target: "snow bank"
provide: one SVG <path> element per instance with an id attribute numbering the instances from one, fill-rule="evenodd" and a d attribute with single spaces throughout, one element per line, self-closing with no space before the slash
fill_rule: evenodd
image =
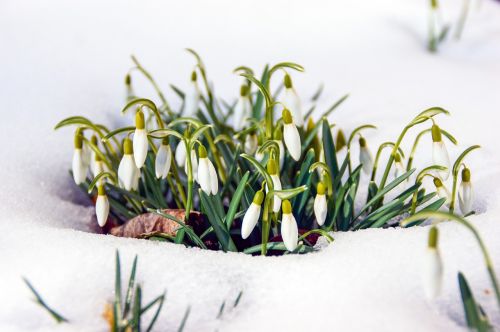
<path id="1" fill-rule="evenodd" d="M 239 79 L 230 73 L 234 67 L 244 64 L 260 69 L 265 63 L 289 60 L 303 64 L 307 71 L 293 80 L 305 97 L 312 94 L 321 80 L 327 85 L 320 105 L 324 108 L 347 91 L 352 96 L 331 119 L 349 130 L 362 123 L 375 123 L 380 130 L 366 135 L 372 147 L 383 140 L 393 139 L 405 123 L 425 107 L 440 105 L 452 111 L 453 117 L 439 120 L 441 125 L 459 138 L 460 148 L 453 151 L 454 156 L 471 144 L 479 143 L 484 147 L 468 159 L 477 195 L 476 209 L 485 213 L 471 218 L 483 236 L 498 270 L 500 266 L 499 182 L 500 166 L 498 121 L 500 74 L 500 4 L 484 0 L 480 11 L 472 10 L 462 42 L 448 42 L 437 56 L 425 52 L 427 8 L 424 1 L 309 1 L 306 8 L 300 1 L 258 1 L 245 4 L 227 0 L 213 2 L 181 1 L 175 3 L 122 1 L 87 1 L 79 5 L 63 1 L 3 1 L 0 5 L 0 39 L 2 43 L 0 97 L 2 101 L 0 131 L 3 157 L 0 162 L 0 247 L 1 275 L 0 331 L 102 331 L 107 329 L 101 314 L 105 302 L 113 297 L 114 250 L 120 249 L 124 268 L 130 266 L 134 253 L 139 255 L 139 280 L 143 283 L 146 301 L 168 289 L 168 300 L 157 325 L 159 330 L 175 330 L 189 304 L 192 308 L 187 327 L 190 331 L 300 330 L 461 331 L 464 323 L 456 277 L 457 270 L 464 271 L 476 295 L 498 328 L 500 315 L 496 306 L 479 250 L 469 232 L 454 224 L 441 225 L 441 246 L 446 267 L 444 295 L 434 304 L 425 303 L 420 285 L 419 265 L 428 229 L 369 230 L 353 233 L 335 234 L 335 243 L 314 254 L 298 257 L 264 258 L 187 249 L 180 246 L 87 233 L 95 229 L 92 207 L 82 205 L 86 200 L 69 177 L 72 143 L 70 130 L 52 131 L 54 124 L 65 116 L 82 114 L 115 127 L 121 120 L 116 116 L 123 103 L 123 77 L 131 64 L 128 55 L 134 52 L 166 90 L 169 82 L 185 87 L 194 61 L 181 50 L 189 45 L 202 55 L 220 94 L 229 98 L 237 96 Z M 20 276 L 27 276 L 48 302 L 74 323 L 57 327 L 45 313 L 32 303 Z M 239 307 L 216 320 L 222 301 L 233 301 L 241 289 L 244 293 Z M 455 19 L 460 7 L 452 1 L 444 1 L 447 17 Z M 142 78 L 133 76 L 141 94 L 153 94 Z M 176 96 L 167 90 L 167 95 L 173 102 Z"/>

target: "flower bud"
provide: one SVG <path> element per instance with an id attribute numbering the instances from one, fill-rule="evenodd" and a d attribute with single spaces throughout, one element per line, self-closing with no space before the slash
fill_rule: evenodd
<path id="1" fill-rule="evenodd" d="M 145 129 L 145 125 L 144 114 L 142 110 L 138 110 L 136 114 L 136 127 L 133 139 L 134 159 L 137 167 L 140 168 L 144 165 L 147 156 L 148 150 L 148 139 L 147 132 Z"/>
<path id="2" fill-rule="evenodd" d="M 447 189 L 439 178 L 435 177 L 433 180 L 434 184 L 435 185 L 437 194 L 439 198 L 446 198 L 445 205 L 449 206 L 451 202 L 451 195 L 448 189 Z"/>
<path id="3" fill-rule="evenodd" d="M 295 219 L 292 213 L 291 205 L 288 200 L 284 200 L 282 206 L 283 212 L 282 216 L 281 229 L 281 234 L 284 244 L 288 251 L 292 252 L 297 248 L 298 242 L 298 227 Z"/>
<path id="4" fill-rule="evenodd" d="M 98 223 L 100 227 L 104 227 L 107 221 L 108 216 L 110 207 L 108 198 L 104 189 L 104 185 L 99 185 L 98 190 L 98 197 L 97 195 L 95 210 L 96 208 L 96 215 Z"/>
<path id="5" fill-rule="evenodd" d="M 245 239 L 249 236 L 255 227 L 258 221 L 260 214 L 261 210 L 261 206 L 264 198 L 264 194 L 261 190 L 256 192 L 253 201 L 247 210 L 245 214 L 242 222 L 241 233 L 242 238 Z"/>
<path id="6" fill-rule="evenodd" d="M 204 146 L 200 144 L 199 149 L 198 180 L 201 188 L 205 193 L 209 195 L 211 194 L 216 195 L 218 191 L 218 179 L 216 171 L 214 166 L 210 160 L 208 159 L 207 152 Z"/>
<path id="7" fill-rule="evenodd" d="M 320 181 L 317 186 L 317 194 L 314 201 L 314 212 L 318 225 L 321 226 L 323 225 L 326 219 L 327 213 L 327 202 L 325 192 L 325 186 Z"/>
<path id="8" fill-rule="evenodd" d="M 244 148 L 246 153 L 250 155 L 253 155 L 256 151 L 258 147 L 258 138 L 256 134 L 254 133 L 250 133 L 246 135 L 245 140 Z"/>
<path id="9" fill-rule="evenodd" d="M 292 115 L 288 109 L 283 109 L 283 119 L 284 123 L 283 128 L 283 136 L 285 144 L 290 154 L 294 160 L 299 161 L 301 154 L 301 141 L 300 136 L 298 130 L 293 121 Z"/>
<path id="10" fill-rule="evenodd" d="M 293 87 L 291 77 L 286 73 L 284 80 L 285 87 L 283 104 L 289 109 L 293 116 L 295 124 L 301 128 L 304 124 L 304 118 L 302 112 L 302 105 L 300 99 L 297 94 Z"/>
<path id="11" fill-rule="evenodd" d="M 87 174 L 87 166 L 84 159 L 83 144 L 83 135 L 79 129 L 77 129 L 74 139 L 74 149 L 72 163 L 72 171 L 74 180 L 77 185 L 81 184 L 81 183 L 85 182 Z"/>
<path id="12" fill-rule="evenodd" d="M 422 278 L 424 290 L 426 297 L 430 300 L 435 299 L 440 293 L 442 285 L 443 271 L 443 265 L 438 246 L 438 229 L 434 226 L 429 230 L 428 247 L 425 254 L 423 263 Z"/>
<path id="13" fill-rule="evenodd" d="M 140 176 L 140 172 L 135 163 L 133 153 L 133 146 L 132 142 L 129 138 L 125 138 L 123 142 L 123 146 L 124 154 L 120 162 L 118 169 L 118 177 L 120 186 L 126 190 L 134 190 L 138 188 L 138 184 Z"/>
<path id="14" fill-rule="evenodd" d="M 163 139 L 160 147 L 157 152 L 155 160 L 155 173 L 157 178 L 166 179 L 170 169 L 172 160 L 172 152 L 170 147 L 168 143 L 168 138 Z"/>
<path id="15" fill-rule="evenodd" d="M 371 153 L 367 146 L 367 142 L 366 142 L 365 138 L 361 137 L 359 139 L 360 151 L 359 156 L 360 162 L 362 165 L 363 172 L 368 175 L 372 173 L 371 172 L 373 167 L 373 158 Z"/>
<path id="16" fill-rule="evenodd" d="M 458 194 L 460 210 L 462 211 L 462 214 L 466 215 L 472 211 L 473 197 L 473 189 L 471 181 L 470 169 L 466 167 L 462 169 L 461 178 L 461 183 L 459 187 Z"/>
<path id="17" fill-rule="evenodd" d="M 441 171 L 436 171 L 436 175 L 440 177 L 443 180 L 447 180 L 449 176 L 450 172 L 450 161 L 448 152 L 444 142 L 442 138 L 440 127 L 434 124 L 431 129 L 433 144 L 433 150 L 432 152 L 434 165 L 442 166 L 448 169 Z"/>

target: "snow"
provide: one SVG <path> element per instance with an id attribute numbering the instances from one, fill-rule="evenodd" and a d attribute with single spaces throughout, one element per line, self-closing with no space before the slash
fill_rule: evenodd
<path id="1" fill-rule="evenodd" d="M 500 158 L 497 147 L 500 74 L 500 3 L 490 0 L 483 0 L 479 11 L 474 5 L 461 42 L 448 41 L 437 55 L 426 53 L 427 3 L 418 0 L 336 1 L 267 1 L 239 2 L 227 0 L 206 1 L 88 1 L 77 4 L 64 1 L 4 1 L 0 3 L 1 76 L 0 97 L 2 101 L 0 131 L 3 157 L 0 162 L 0 247 L 1 275 L 0 327 L 1 331 L 104 331 L 107 327 L 101 316 L 105 302 L 113 297 L 114 251 L 119 248 L 125 276 L 135 254 L 139 255 L 138 275 L 147 301 L 167 289 L 167 299 L 156 330 L 176 330 L 187 307 L 192 306 L 187 331 L 347 330 L 352 331 L 463 331 L 464 323 L 456 273 L 463 270 L 475 294 L 496 326 L 500 328 L 500 316 L 478 247 L 468 231 L 454 223 L 440 224 L 442 253 L 445 264 L 444 294 L 433 304 L 425 301 L 420 282 L 420 263 L 426 244 L 427 228 L 372 230 L 334 234 L 335 243 L 309 255 L 265 258 L 189 249 L 177 245 L 96 235 L 92 210 L 67 173 L 71 163 L 72 141 L 70 130 L 52 131 L 53 125 L 66 116 L 81 114 L 114 127 L 126 120 L 116 116 L 124 103 L 123 77 L 131 65 L 128 55 L 134 53 L 158 81 L 174 104 L 177 97 L 167 89 L 169 82 L 185 88 L 194 61 L 182 48 L 191 47 L 201 53 L 219 95 L 231 98 L 237 96 L 239 79 L 230 71 L 241 64 L 260 69 L 266 62 L 293 61 L 303 64 L 307 73 L 294 75 L 294 83 L 304 99 L 314 93 L 320 81 L 326 84 L 320 110 L 348 91 L 352 97 L 330 118 L 348 131 L 363 123 L 375 123 L 380 129 L 365 133 L 371 147 L 396 136 L 401 128 L 419 111 L 439 104 L 452 112 L 452 117 L 438 119 L 440 125 L 457 136 L 460 145 L 451 152 L 452 158 L 472 143 L 483 147 L 468 158 L 476 193 L 475 209 L 483 213 L 470 218 L 480 231 L 490 251 L 496 268 L 500 269 L 500 225 L 497 217 L 500 212 Z M 69 325 L 56 326 L 49 316 L 28 300 L 31 296 L 20 277 L 27 276 L 50 304 L 73 322 Z M 244 293 L 239 306 L 216 319 L 222 301 L 233 301 L 241 289 Z M 460 11 L 460 1 L 443 1 L 445 17 L 454 20 Z M 139 75 L 132 76 L 140 94 L 153 96 L 152 90 Z M 419 150 L 422 160 L 429 158 L 425 153 L 424 140 Z"/>

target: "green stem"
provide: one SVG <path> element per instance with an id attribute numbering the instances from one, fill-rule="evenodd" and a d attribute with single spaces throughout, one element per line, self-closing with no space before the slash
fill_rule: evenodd
<path id="1" fill-rule="evenodd" d="M 273 202 L 273 195 L 266 195 L 264 206 L 262 225 L 262 234 L 261 251 L 261 255 L 266 256 L 267 254 L 267 246 L 271 223 L 270 225 L 270 220 L 272 212 L 272 208 L 270 208 L 270 207 Z"/>

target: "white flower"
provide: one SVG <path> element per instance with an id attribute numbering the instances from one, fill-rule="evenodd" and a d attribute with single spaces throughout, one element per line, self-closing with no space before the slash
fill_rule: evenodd
<path id="1" fill-rule="evenodd" d="M 274 190 L 282 190 L 282 187 L 280 179 L 278 173 L 276 162 L 274 159 L 270 159 L 268 162 L 267 166 L 267 170 L 273 182 L 273 186 Z M 273 200 L 273 212 L 278 213 L 280 209 L 281 205 L 281 199 L 276 195 L 274 195 Z M 266 193 L 269 192 L 269 188 L 266 184 Z"/>
<path id="2" fill-rule="evenodd" d="M 75 134 L 75 138 L 74 143 L 75 145 L 73 154 L 72 165 L 72 171 L 74 180 L 77 185 L 81 184 L 86 180 L 88 164 L 85 163 L 84 151 L 82 150 L 83 144 L 83 137 L 79 129 Z"/>
<path id="3" fill-rule="evenodd" d="M 472 185 L 470 179 L 470 171 L 467 167 L 462 170 L 462 181 L 459 187 L 458 196 L 460 209 L 464 215 L 465 215 L 472 211 L 473 197 L 473 190 Z"/>
<path id="4" fill-rule="evenodd" d="M 218 179 L 217 174 L 213 165 L 211 161 L 208 159 L 207 152 L 204 146 L 200 145 L 199 150 L 198 180 L 201 188 L 205 193 L 209 195 L 211 194 L 216 195 L 218 191 Z"/>
<path id="5" fill-rule="evenodd" d="M 283 109 L 283 119 L 284 123 L 283 128 L 283 138 L 286 146 L 290 154 L 294 160 L 299 161 L 301 154 L 301 141 L 299 133 L 297 128 L 294 123 L 294 119 L 288 109 Z"/>
<path id="6" fill-rule="evenodd" d="M 136 127 L 135 132 L 133 137 L 133 141 L 134 159 L 137 167 L 140 168 L 144 165 L 147 156 L 148 150 L 148 139 L 147 132 L 145 128 L 144 114 L 140 109 L 136 114 Z"/>
<path id="7" fill-rule="evenodd" d="M 199 88 L 197 84 L 197 75 L 195 71 L 193 71 L 191 77 L 188 88 L 186 91 L 184 101 L 184 108 L 183 115 L 186 117 L 191 117 L 195 116 L 198 109 L 201 94 Z"/>
<path id="8" fill-rule="evenodd" d="M 98 154 L 95 154 L 95 158 L 93 163 L 93 167 L 91 170 L 92 174 L 94 178 L 98 176 L 100 174 L 106 171 L 108 171 L 108 167 L 107 166 L 102 160 Z M 103 178 L 101 178 L 98 182 L 99 185 L 101 185 L 105 183 L 105 179 Z"/>
<path id="9" fill-rule="evenodd" d="M 318 225 L 321 226 L 323 225 L 326 219 L 327 213 L 327 202 L 325 192 L 325 188 L 324 186 L 320 181 L 317 186 L 317 194 L 314 200 L 314 212 Z"/>
<path id="10" fill-rule="evenodd" d="M 198 163 L 196 153 L 194 150 L 191 150 L 191 162 L 192 172 L 194 179 L 194 180 L 198 182 Z M 184 165 L 184 167 L 185 173 L 188 174 L 188 164 L 187 159 Z"/>
<path id="11" fill-rule="evenodd" d="M 250 155 L 252 155 L 257 151 L 258 145 L 258 139 L 256 134 L 255 133 L 251 133 L 246 135 L 244 147 L 246 153 Z"/>
<path id="12" fill-rule="evenodd" d="M 436 188 L 436 191 L 439 198 L 444 198 L 446 199 L 444 204 L 448 206 L 450 205 L 451 201 L 451 195 L 448 189 L 445 187 L 440 179 L 436 177 L 433 181 Z"/>
<path id="13" fill-rule="evenodd" d="M 109 211 L 110 207 L 108 198 L 102 185 L 101 184 L 98 188 L 98 196 L 96 200 L 96 207 L 95 205 L 97 221 L 100 227 L 104 227 L 106 223 L 109 213 Z"/>
<path id="14" fill-rule="evenodd" d="M 284 100 L 283 104 L 290 110 L 294 120 L 295 124 L 301 128 L 304 124 L 304 118 L 302 112 L 302 107 L 300 99 L 297 94 L 293 87 L 292 82 L 290 76 L 286 73 L 284 80 L 285 89 L 284 96 Z"/>
<path id="15" fill-rule="evenodd" d="M 438 176 L 443 180 L 447 180 L 449 176 L 450 172 L 450 160 L 448 152 L 446 147 L 442 139 L 441 129 L 436 125 L 433 124 L 431 134 L 432 132 L 433 148 L 432 153 L 433 157 L 433 161 L 434 165 L 438 165 L 448 168 L 443 171 L 436 171 L 437 176 Z"/>
<path id="16" fill-rule="evenodd" d="M 186 154 L 187 156 L 186 147 L 184 140 L 181 140 L 177 146 L 175 152 L 175 159 L 178 166 L 181 167 L 185 165 L 186 161 Z"/>
<path id="17" fill-rule="evenodd" d="M 83 146 L 82 147 L 82 156 L 84 164 L 86 168 L 90 166 L 92 158 L 92 150 L 87 143 L 84 142 Z"/>
<path id="18" fill-rule="evenodd" d="M 359 156 L 360 162 L 362 165 L 363 172 L 368 175 L 371 174 L 373 165 L 373 158 L 371 153 L 367 146 L 366 140 L 362 137 L 360 137 L 359 141 L 360 149 Z"/>
<path id="19" fill-rule="evenodd" d="M 260 189 L 255 195 L 253 201 L 247 210 L 243 218 L 241 229 L 241 235 L 243 239 L 247 239 L 255 227 L 259 219 L 260 214 L 261 210 L 261 206 L 264 198 L 264 194 Z"/>
<path id="20" fill-rule="evenodd" d="M 168 139 L 164 139 L 160 147 L 157 152 L 155 160 L 155 168 L 156 178 L 166 179 L 170 169 L 172 158 L 172 152 L 170 147 L 168 144 Z"/>
<path id="21" fill-rule="evenodd" d="M 135 163 L 133 153 L 133 146 L 131 141 L 129 138 L 125 138 L 123 143 L 124 149 L 124 154 L 118 168 L 118 177 L 120 186 L 126 190 L 134 190 L 138 188 L 138 184 L 140 175 L 140 172 Z"/>
<path id="22" fill-rule="evenodd" d="M 442 285 L 443 271 L 443 265 L 438 246 L 438 231 L 435 226 L 430 229 L 429 236 L 428 247 L 426 251 L 423 263 L 422 278 L 424 289 L 426 296 L 429 300 L 435 299 L 440 293 Z"/>
<path id="23" fill-rule="evenodd" d="M 256 152 L 255 154 L 255 158 L 258 162 L 262 162 L 265 156 L 265 154 L 260 152 L 258 152 L 258 148 L 260 147 L 258 147 Z"/>
<path id="24" fill-rule="evenodd" d="M 291 205 L 288 200 L 284 200 L 282 206 L 283 212 L 281 226 L 281 234 L 284 244 L 288 251 L 292 252 L 297 248 L 298 242 L 298 229 L 296 221 L 292 213 L 291 209 Z"/>
<path id="25" fill-rule="evenodd" d="M 283 142 L 280 138 L 279 140 L 277 140 L 278 145 L 279 149 L 279 166 L 280 170 L 283 168 L 285 155 L 285 150 Z"/>
<path id="26" fill-rule="evenodd" d="M 240 131 L 245 125 L 246 119 L 251 116 L 252 108 L 251 102 L 249 96 L 249 87 L 246 85 L 241 85 L 240 96 L 234 108 L 233 117 L 233 126 L 236 131 Z"/>

